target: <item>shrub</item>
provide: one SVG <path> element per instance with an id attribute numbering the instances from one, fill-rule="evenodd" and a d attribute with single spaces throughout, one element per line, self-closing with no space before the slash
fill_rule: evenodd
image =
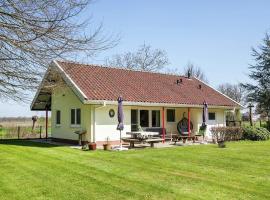
<path id="1" fill-rule="evenodd" d="M 265 128 L 269 130 L 267 131 L 270 131 L 270 122 L 267 121 L 265 124 L 261 124 L 263 125 L 261 126 Z"/>
<path id="2" fill-rule="evenodd" d="M 243 132 L 241 127 L 212 127 L 210 130 L 212 134 L 214 140 L 215 138 L 216 140 L 217 141 L 233 141 L 242 139 L 243 136 L 242 135 Z"/>
<path id="3" fill-rule="evenodd" d="M 243 130 L 243 139 L 254 140 L 252 141 L 266 140 L 270 139 L 270 133 L 266 128 L 260 127 L 253 127 L 249 126 L 251 127 L 244 127 Z"/>

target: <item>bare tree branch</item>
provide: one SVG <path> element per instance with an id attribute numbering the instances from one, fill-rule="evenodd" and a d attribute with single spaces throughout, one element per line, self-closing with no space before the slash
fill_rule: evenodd
<path id="1" fill-rule="evenodd" d="M 158 49 L 153 49 L 150 45 L 142 44 L 136 52 L 127 52 L 123 54 L 117 54 L 115 55 L 111 58 L 107 58 L 105 62 L 107 64 L 106 65 L 118 67 L 123 68 L 139 70 L 144 71 L 159 71 L 169 64 L 169 60 L 168 59 L 167 54 L 164 50 Z"/>
<path id="2" fill-rule="evenodd" d="M 187 77 L 189 75 L 197 78 L 207 83 L 208 83 L 208 81 L 205 74 L 200 67 L 193 66 L 195 65 L 191 63 L 188 63 L 186 67 L 184 69 L 184 73 Z"/>
<path id="3" fill-rule="evenodd" d="M 224 83 L 226 84 L 222 84 L 218 86 L 218 90 L 222 93 L 226 95 L 234 100 L 239 103 L 243 103 L 244 98 L 244 94 L 243 90 L 244 91 L 240 84 L 236 84 Z"/>
<path id="4" fill-rule="evenodd" d="M 81 22 L 79 14 L 89 6 L 92 0 L 52 0 L 32 1 L 10 0 L 5 0 L 0 2 L 0 93 L 0 99 L 7 99 L 20 100 L 25 99 L 28 90 L 31 90 L 38 85 L 41 76 L 44 72 L 48 64 L 54 59 L 68 59 L 73 58 L 80 54 L 80 56 L 92 56 L 98 52 L 112 47 L 116 45 L 117 39 L 111 36 L 104 36 L 102 23 L 99 27 L 92 28 L 92 32 L 88 31 L 91 29 L 91 18 Z"/>

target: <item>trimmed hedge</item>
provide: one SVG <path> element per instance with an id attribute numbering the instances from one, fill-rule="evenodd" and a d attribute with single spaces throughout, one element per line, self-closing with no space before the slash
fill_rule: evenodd
<path id="1" fill-rule="evenodd" d="M 270 133 L 266 128 L 260 127 L 244 127 L 243 130 L 243 139 L 251 140 L 256 141 L 262 140 L 266 140 L 270 139 Z"/>
<path id="2" fill-rule="evenodd" d="M 212 127 L 210 130 L 212 134 L 214 140 L 215 139 L 217 141 L 232 141 L 241 140 L 243 136 L 242 135 L 243 132 L 241 127 Z"/>

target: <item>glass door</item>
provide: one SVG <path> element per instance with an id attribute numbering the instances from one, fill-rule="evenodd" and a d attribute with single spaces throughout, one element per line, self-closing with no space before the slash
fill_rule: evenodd
<path id="1" fill-rule="evenodd" d="M 131 110 L 131 131 L 137 131 L 138 127 L 138 110 Z"/>

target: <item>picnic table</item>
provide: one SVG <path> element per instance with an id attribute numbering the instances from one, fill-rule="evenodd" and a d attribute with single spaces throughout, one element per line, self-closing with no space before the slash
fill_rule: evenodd
<path id="1" fill-rule="evenodd" d="M 122 138 L 123 141 L 126 142 L 130 143 L 130 147 L 133 148 L 134 148 L 135 144 L 145 143 L 149 143 L 151 147 L 154 147 L 154 144 L 157 143 L 161 142 L 164 140 L 159 137 L 157 137 L 159 134 L 159 132 L 153 132 L 141 131 L 137 131 L 135 132 L 128 132 L 125 134 L 132 136 L 129 138 Z"/>
<path id="2" fill-rule="evenodd" d="M 153 137 L 151 138 L 146 139 L 130 138 L 122 138 L 123 141 L 126 142 L 130 143 L 130 148 L 134 148 L 135 146 L 135 144 L 148 143 L 149 143 L 151 147 L 154 147 L 154 144 L 157 143 L 161 142 L 164 140 L 162 139 L 157 137 Z"/>
<path id="3" fill-rule="evenodd" d="M 135 131 L 133 132 L 126 132 L 127 135 L 131 135 L 133 139 L 134 138 L 139 137 L 141 136 L 144 137 L 149 137 L 158 136 L 159 134 L 159 132 L 155 132 L 141 131 Z"/>
<path id="4" fill-rule="evenodd" d="M 198 134 L 192 135 L 187 134 L 183 134 L 181 135 L 174 136 L 173 140 L 175 143 L 181 140 L 183 140 L 183 143 L 186 143 L 186 140 L 192 140 L 194 144 L 197 139 L 198 141 L 198 137 L 203 136 Z"/>

